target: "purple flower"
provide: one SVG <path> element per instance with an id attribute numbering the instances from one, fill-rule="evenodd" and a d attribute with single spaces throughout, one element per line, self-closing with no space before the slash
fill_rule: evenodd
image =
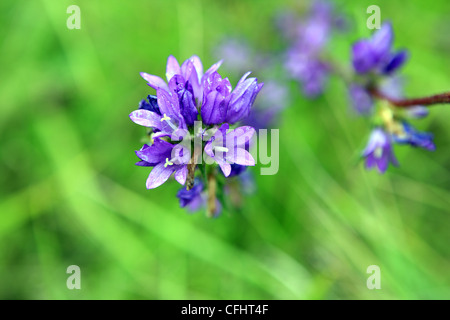
<path id="1" fill-rule="evenodd" d="M 375 128 L 372 132 L 367 145 L 364 151 L 362 156 L 366 158 L 365 164 L 367 169 L 370 169 L 377 166 L 379 172 L 384 173 L 387 169 L 390 162 L 397 167 L 398 162 L 394 155 L 390 136 L 386 132 L 380 128 Z"/>
<path id="2" fill-rule="evenodd" d="M 236 87 L 231 94 L 231 97 L 227 112 L 226 121 L 231 124 L 235 123 L 239 121 L 248 116 L 250 109 L 254 102 L 258 93 L 259 93 L 263 86 L 263 83 L 258 83 L 256 78 L 247 78 L 250 73 L 251 72 L 247 72 L 239 81 Z"/>
<path id="3" fill-rule="evenodd" d="M 396 52 L 392 51 L 393 40 L 394 36 L 391 23 L 384 23 L 381 28 L 374 33 L 371 38 L 361 40 L 355 43 L 352 48 L 352 60 L 353 66 L 356 72 L 362 74 L 373 72 L 381 74 L 390 74 L 402 66 L 406 61 L 408 57 L 408 52 L 404 50 Z"/>
<path id="4" fill-rule="evenodd" d="M 179 82 L 184 83 L 184 88 L 193 93 L 194 101 L 202 101 L 203 94 L 202 79 L 209 74 L 215 72 L 221 66 L 222 60 L 211 66 L 203 75 L 203 67 L 201 61 L 197 56 L 193 56 L 185 61 L 180 66 L 176 58 L 172 56 L 169 56 L 166 68 L 166 78 L 169 85 L 161 78 L 157 76 L 148 74 L 144 72 L 139 73 L 147 81 L 149 86 L 155 89 L 162 89 L 169 93 L 170 92 L 176 89 L 177 93 L 182 88 L 178 86 Z M 184 81 L 177 81 L 174 85 L 170 86 L 170 81 L 175 75 L 181 76 Z"/>
<path id="5" fill-rule="evenodd" d="M 180 108 L 180 112 L 184 119 L 187 125 L 193 125 L 197 118 L 198 112 L 196 107 L 196 103 L 192 86 L 189 82 L 186 82 L 184 77 L 180 75 L 176 75 L 171 78 L 169 82 L 169 86 L 170 90 L 176 94 L 178 98 Z"/>
<path id="6" fill-rule="evenodd" d="M 242 77 L 233 91 L 228 78 L 223 79 L 217 72 L 207 75 L 204 79 L 204 92 L 203 103 L 201 109 L 202 120 L 208 125 L 219 124 L 225 122 L 232 124 L 237 122 L 248 116 L 250 109 L 254 102 L 256 97 L 264 83 L 258 83 L 256 78 L 247 78 L 250 72 L 247 73 Z"/>
<path id="7" fill-rule="evenodd" d="M 354 83 L 349 85 L 349 95 L 353 106 L 355 111 L 356 111 L 360 114 L 370 114 L 372 111 L 374 102 L 369 92 L 363 87 Z"/>
<path id="8" fill-rule="evenodd" d="M 231 98 L 231 85 L 228 78 L 222 79 L 219 73 L 215 72 L 208 75 L 203 79 L 204 83 L 203 87 L 204 93 L 203 101 L 201 109 L 201 114 L 203 122 L 208 125 L 223 123 L 225 120 L 229 103 Z"/>
<path id="9" fill-rule="evenodd" d="M 147 127 L 152 128 L 156 133 L 154 137 L 172 136 L 180 130 L 186 130 L 186 124 L 183 116 L 181 115 L 180 110 L 179 101 L 176 95 L 166 91 L 158 87 L 157 92 L 157 100 L 160 113 L 153 112 L 145 109 L 140 109 L 133 111 L 130 115 L 130 119 L 137 124 Z"/>
<path id="10" fill-rule="evenodd" d="M 191 211 L 196 211 L 205 205 L 206 200 L 202 193 L 204 189 L 204 186 L 200 179 L 196 178 L 194 181 L 194 185 L 192 189 L 188 190 L 184 187 L 178 191 L 177 196 L 180 202 L 180 207 L 187 207 Z"/>
<path id="11" fill-rule="evenodd" d="M 157 101 L 157 97 L 153 95 L 149 95 L 147 96 L 147 100 L 145 99 L 141 100 L 141 101 L 139 104 L 139 109 L 142 109 L 150 111 L 158 114 L 161 115 Z"/>
<path id="12" fill-rule="evenodd" d="M 251 154 L 247 150 L 251 139 L 255 132 L 254 128 L 247 126 L 239 127 L 228 132 L 229 126 L 226 122 L 216 131 L 207 143 L 205 147 L 205 153 L 211 157 L 214 161 L 218 163 L 225 177 L 228 177 L 231 173 L 231 164 L 237 164 L 245 166 L 254 166 L 255 162 Z"/>
<path id="13" fill-rule="evenodd" d="M 403 132 L 400 134 L 393 135 L 394 141 L 400 144 L 408 144 L 415 147 L 420 147 L 430 151 L 435 151 L 436 147 L 433 141 L 434 135 L 430 133 L 417 131 L 414 127 L 405 121 L 402 122 Z"/>
<path id="14" fill-rule="evenodd" d="M 175 178 L 180 184 L 184 185 L 187 177 L 187 164 L 190 158 L 190 154 L 188 150 L 180 145 L 175 145 L 157 138 L 152 145 L 145 145 L 135 154 L 142 160 L 135 164 L 142 166 L 152 166 L 154 167 L 150 173 L 146 183 L 147 189 L 152 189 L 158 187 L 168 180 L 168 178 L 175 172 Z"/>
<path id="15" fill-rule="evenodd" d="M 211 66 L 204 74 L 200 59 L 195 55 L 181 64 L 171 55 L 167 60 L 166 75 L 167 82 L 157 76 L 141 73 L 141 75 L 156 92 L 156 96 L 150 95 L 139 103 L 139 109 L 131 112 L 130 119 L 137 124 L 152 129 L 152 136 L 153 144 L 144 146 L 135 153 L 141 160 L 135 164 L 140 166 L 153 167 L 147 180 L 147 189 L 158 187 L 164 183 L 174 173 L 175 178 L 179 183 L 184 184 L 188 181 L 185 193 L 180 191 L 180 199 L 184 199 L 183 206 L 195 198 L 203 187 L 197 187 L 194 191 L 189 190 L 193 185 L 195 177 L 196 163 L 190 163 L 188 171 L 188 164 L 191 160 L 189 146 L 185 146 L 184 140 L 188 141 L 194 136 L 203 135 L 209 128 L 200 128 L 200 131 L 193 132 L 193 125 L 196 120 L 201 120 L 208 126 L 222 124 L 219 129 L 215 126 L 216 130 L 204 147 L 204 151 L 220 165 L 226 176 L 231 174 L 231 164 L 247 165 L 255 165 L 255 161 L 247 150 L 255 130 L 247 126 L 238 128 L 227 133 L 229 125 L 239 121 L 248 116 L 250 109 L 263 85 L 254 78 L 248 78 L 249 72 L 242 77 L 233 90 L 228 79 L 222 77 L 217 71 L 222 61 Z M 210 209 L 217 213 L 221 210 Z M 187 193 L 191 198 L 187 199 Z"/>
<path id="16" fill-rule="evenodd" d="M 427 107 L 418 105 L 419 106 L 414 106 L 407 109 L 406 111 L 407 115 L 411 118 L 420 119 L 425 117 L 428 116 L 429 112 L 429 110 Z"/>
<path id="17" fill-rule="evenodd" d="M 328 63 L 322 59 L 321 54 L 329 39 L 331 32 L 335 26 L 336 22 L 332 5 L 323 1 L 316 1 L 312 6 L 308 16 L 296 24 L 294 31 L 288 31 L 293 43 L 287 52 L 285 67 L 289 75 L 294 79 L 300 82 L 304 93 L 308 97 L 315 97 L 322 93 L 330 71 Z M 291 19 L 289 19 L 289 28 L 293 28 Z"/>

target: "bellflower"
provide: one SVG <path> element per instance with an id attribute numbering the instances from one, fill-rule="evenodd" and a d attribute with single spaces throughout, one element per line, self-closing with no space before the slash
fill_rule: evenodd
<path id="1" fill-rule="evenodd" d="M 159 113 L 142 108 L 134 111 L 130 115 L 130 119 L 137 124 L 151 128 L 156 132 L 155 137 L 171 136 L 172 135 L 180 130 L 186 130 L 187 126 L 184 118 L 180 112 L 180 109 L 178 97 L 173 93 L 168 92 L 163 89 L 159 88 L 157 90 L 157 101 L 159 109 Z"/>
<path id="2" fill-rule="evenodd" d="M 372 97 L 368 91 L 363 87 L 355 83 L 349 84 L 349 94 L 354 110 L 361 114 L 370 114 L 372 110 L 374 102 Z"/>
<path id="3" fill-rule="evenodd" d="M 391 74 L 402 66 L 406 61 L 408 57 L 408 52 L 404 50 L 394 52 L 392 48 L 394 36 L 391 23 L 384 23 L 380 29 L 373 33 L 372 37 L 368 39 L 364 39 L 357 42 L 353 45 L 352 52 L 352 63 L 354 68 L 357 73 L 362 74 L 373 72 L 379 74 Z"/>
<path id="4" fill-rule="evenodd" d="M 149 86 L 156 90 L 156 95 L 149 95 L 139 103 L 139 108 L 130 114 L 130 119 L 135 123 L 151 130 L 151 144 L 146 144 L 135 153 L 140 160 L 136 165 L 146 167 L 153 167 L 147 179 L 146 185 L 148 189 L 156 188 L 168 180 L 173 174 L 176 181 L 185 186 L 177 194 L 181 206 L 195 210 L 204 204 L 208 204 L 208 216 L 218 216 L 223 205 L 217 200 L 218 185 L 216 178 L 216 167 L 206 168 L 206 164 L 197 164 L 198 157 L 189 150 L 193 144 L 197 151 L 196 137 L 200 142 L 201 149 L 218 164 L 226 176 L 231 175 L 231 165 L 250 166 L 255 165 L 255 161 L 247 150 L 255 130 L 251 127 L 245 126 L 229 131 L 229 125 L 238 122 L 247 117 L 254 102 L 263 85 L 254 78 L 248 78 L 249 72 L 243 75 L 233 90 L 228 78 L 223 78 L 217 71 L 222 62 L 220 61 L 212 66 L 204 73 L 200 59 L 194 56 L 180 64 L 174 57 L 169 56 L 166 68 L 166 81 L 157 76 L 144 73 L 140 74 L 147 82 Z M 205 186 L 205 172 L 207 172 L 208 190 Z M 208 142 L 202 139 L 211 132 Z M 198 168 L 202 171 L 202 175 L 195 175 Z M 194 127 L 198 120 L 201 128 Z"/>
<path id="5" fill-rule="evenodd" d="M 246 73 L 239 81 L 233 91 L 228 78 L 223 79 L 216 71 L 206 76 L 204 80 L 204 91 L 203 102 L 201 110 L 202 119 L 207 125 L 218 124 L 225 122 L 232 124 L 237 122 L 248 116 L 250 109 L 253 104 L 256 97 L 264 83 L 258 83 L 256 78 L 247 78 L 250 72 Z"/>
<path id="6" fill-rule="evenodd" d="M 430 151 L 435 151 L 436 147 L 433 141 L 434 135 L 430 133 L 417 131 L 414 127 L 405 121 L 403 121 L 402 124 L 403 132 L 400 134 L 394 135 L 395 142 L 402 144 L 408 144 L 415 147 L 420 147 Z"/>
<path id="7" fill-rule="evenodd" d="M 190 158 L 189 151 L 185 148 L 183 148 L 179 145 L 174 145 L 157 137 L 152 145 L 145 145 L 135 154 L 142 160 L 135 164 L 142 166 L 153 166 L 154 168 L 150 173 L 146 183 L 147 189 L 152 189 L 157 187 L 164 183 L 173 173 L 176 181 L 183 185 L 185 184 L 187 175 L 187 164 Z"/>
<path id="8" fill-rule="evenodd" d="M 393 152 L 392 143 L 390 135 L 386 133 L 383 129 L 379 128 L 375 128 L 372 132 L 367 145 L 363 153 L 363 157 L 365 157 L 365 164 L 367 169 L 372 169 L 370 168 L 376 167 L 380 173 L 384 173 L 387 169 L 390 162 L 391 163 L 396 166 L 399 164 Z"/>
<path id="9" fill-rule="evenodd" d="M 206 200 L 202 193 L 204 189 L 204 186 L 200 179 L 196 178 L 192 189 L 188 190 L 184 187 L 178 191 L 176 196 L 179 198 L 180 203 L 180 207 L 187 207 L 191 211 L 196 211 L 206 204 Z"/>
<path id="10" fill-rule="evenodd" d="M 246 150 L 246 146 L 248 146 L 255 131 L 252 127 L 247 126 L 239 127 L 233 130 L 228 131 L 229 125 L 224 123 L 213 135 L 207 143 L 205 147 L 205 153 L 211 157 L 214 161 L 218 163 L 225 177 L 228 177 L 231 173 L 231 164 L 237 164 L 247 166 L 255 166 L 255 161 L 250 153 Z"/>
<path id="11" fill-rule="evenodd" d="M 179 199 L 180 207 L 187 208 L 190 212 L 194 212 L 206 206 L 207 201 L 207 197 L 205 188 L 203 184 L 200 179 L 196 178 L 194 184 L 193 188 L 188 191 L 186 187 L 184 187 L 178 191 L 176 196 Z M 211 216 L 216 217 L 220 215 L 222 210 L 222 206 L 220 202 L 216 197 L 215 200 L 215 210 Z"/>
<path id="12" fill-rule="evenodd" d="M 332 31 L 336 25 L 337 20 L 334 14 L 332 5 L 324 1 L 315 1 L 312 6 L 308 15 L 294 26 L 290 18 L 289 29 L 296 28 L 287 32 L 292 44 L 287 52 L 285 67 L 289 75 L 294 79 L 300 82 L 305 95 L 309 97 L 314 97 L 321 94 L 330 72 L 330 67 L 327 61 L 321 57 L 323 51 L 329 40 Z"/>

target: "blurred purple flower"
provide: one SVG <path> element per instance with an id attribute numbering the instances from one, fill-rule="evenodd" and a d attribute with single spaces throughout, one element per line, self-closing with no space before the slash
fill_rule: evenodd
<path id="1" fill-rule="evenodd" d="M 192 189 L 188 190 L 184 187 L 178 191 L 177 195 L 176 195 L 179 199 L 180 203 L 180 207 L 187 207 L 191 211 L 196 211 L 205 205 L 206 201 L 205 197 L 202 195 L 203 189 L 204 191 L 204 186 L 200 179 L 196 178 L 194 181 L 194 185 Z"/>
<path id="2" fill-rule="evenodd" d="M 383 173 L 387 170 L 389 163 L 391 163 L 396 166 L 399 164 L 393 152 L 392 144 L 390 136 L 381 128 L 375 128 L 372 132 L 367 145 L 363 153 L 363 157 L 365 157 L 365 163 L 367 170 L 377 166 L 379 172 Z"/>
<path id="3" fill-rule="evenodd" d="M 328 77 L 330 70 L 328 63 L 320 56 L 329 39 L 332 30 L 337 20 L 334 15 L 334 8 L 330 3 L 323 1 L 315 1 L 313 4 L 306 18 L 297 24 L 295 28 L 295 32 L 289 32 L 294 35 L 292 41 L 293 43 L 287 52 L 286 58 L 285 67 L 290 76 L 300 82 L 302 86 L 304 94 L 309 97 L 315 97 L 322 93 L 323 89 Z M 290 25 L 293 22 L 288 21 Z"/>
<path id="4" fill-rule="evenodd" d="M 374 32 L 371 38 L 361 40 L 355 43 L 352 48 L 352 63 L 354 68 L 357 73 L 362 74 L 373 72 L 380 74 L 391 74 L 402 66 L 406 61 L 408 57 L 408 52 L 404 50 L 393 52 L 392 48 L 394 36 L 391 23 L 387 22 L 382 25 L 381 29 Z"/>
<path id="5" fill-rule="evenodd" d="M 356 111 L 360 114 L 364 114 L 366 115 L 371 114 L 373 107 L 374 102 L 369 92 L 363 87 L 354 83 L 349 85 L 349 96 L 355 111 Z"/>
<path id="6" fill-rule="evenodd" d="M 435 151 L 436 147 L 433 141 L 434 135 L 430 133 L 417 131 L 414 127 L 405 121 L 402 122 L 403 132 L 400 134 L 393 135 L 394 141 L 400 144 L 408 144 L 415 147 L 420 147 L 430 151 Z"/>
<path id="7" fill-rule="evenodd" d="M 226 122 L 215 132 L 205 146 L 205 153 L 218 163 L 225 177 L 228 177 L 231 173 L 231 164 L 237 164 L 245 166 L 255 166 L 255 161 L 252 156 L 247 150 L 251 139 L 255 132 L 254 128 L 247 126 L 239 127 L 228 132 L 229 126 Z"/>

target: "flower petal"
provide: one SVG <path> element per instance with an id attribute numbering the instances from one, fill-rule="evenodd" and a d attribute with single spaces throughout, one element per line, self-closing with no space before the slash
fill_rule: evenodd
<path id="1" fill-rule="evenodd" d="M 169 80 L 175 75 L 180 75 L 181 73 L 180 65 L 179 64 L 177 60 L 174 56 L 170 55 L 168 58 L 166 70 L 166 75 L 167 81 L 171 81 Z"/>
<path id="2" fill-rule="evenodd" d="M 160 88 L 165 90 L 167 91 L 169 90 L 168 86 L 163 79 L 157 76 L 148 74 L 149 73 L 141 72 L 140 74 L 142 78 L 144 78 L 148 83 L 148 85 L 156 90 Z"/>
<path id="3" fill-rule="evenodd" d="M 186 181 L 187 175 L 187 167 L 186 165 L 182 165 L 181 167 L 177 169 L 174 176 L 176 181 L 180 183 L 182 185 L 184 185 Z"/>
<path id="4" fill-rule="evenodd" d="M 159 139 L 154 139 L 154 143 L 150 146 L 146 145 L 138 151 L 136 151 L 136 155 L 142 160 L 154 165 L 165 161 L 166 158 L 171 158 L 171 152 L 174 146 L 174 145 L 166 141 Z"/>
<path id="5" fill-rule="evenodd" d="M 223 60 L 221 60 L 211 66 L 205 73 L 204 75 L 206 76 L 207 75 L 211 73 L 216 72 L 223 62 Z"/>
<path id="6" fill-rule="evenodd" d="M 230 175 L 231 171 L 231 165 L 228 163 L 223 159 L 218 157 L 215 158 L 216 161 L 219 165 L 225 177 L 228 177 Z"/>
<path id="7" fill-rule="evenodd" d="M 178 115 L 180 114 L 180 110 L 179 103 L 177 96 L 175 96 L 175 93 L 173 93 L 163 90 L 159 89 L 157 90 L 157 94 L 158 106 L 159 104 L 161 114 L 171 117 L 171 116 L 175 116 L 178 120 Z"/>
<path id="8" fill-rule="evenodd" d="M 374 56 L 372 52 L 372 48 L 371 43 L 367 40 L 362 40 L 355 43 L 352 47 L 352 63 L 354 68 L 357 73 L 365 73 L 371 70 L 376 65 L 376 61 Z"/>
<path id="9" fill-rule="evenodd" d="M 397 53 L 393 56 L 391 60 L 386 66 L 383 71 L 386 75 L 393 72 L 402 66 L 407 60 L 409 56 L 407 50 L 402 50 Z"/>
<path id="10" fill-rule="evenodd" d="M 129 116 L 132 121 L 137 124 L 142 126 L 154 128 L 159 129 L 161 128 L 161 116 L 154 112 L 149 111 L 144 109 L 140 109 L 132 112 Z"/>
<path id="11" fill-rule="evenodd" d="M 371 47 L 372 49 L 372 53 L 377 63 L 384 61 L 390 56 L 394 36 L 391 22 L 387 22 L 382 25 L 382 27 L 373 34 L 370 40 Z"/>
<path id="12" fill-rule="evenodd" d="M 201 78 L 203 75 L 203 68 L 202 63 L 199 57 L 195 55 L 188 60 L 192 61 L 194 67 L 195 67 L 197 78 L 198 76 L 198 80 L 200 83 Z"/>
<path id="13" fill-rule="evenodd" d="M 156 165 L 150 173 L 148 178 L 146 184 L 147 189 L 152 189 L 157 187 L 161 185 L 168 180 L 172 173 L 176 170 L 175 166 L 170 166 L 164 167 L 164 163 L 158 163 L 160 164 Z"/>
<path id="14" fill-rule="evenodd" d="M 245 166 L 253 166 L 255 165 L 255 161 L 251 154 L 246 150 L 242 148 L 238 148 L 233 154 L 232 162 L 236 164 L 242 165 Z M 227 156 L 227 160 L 230 160 L 228 154 Z"/>

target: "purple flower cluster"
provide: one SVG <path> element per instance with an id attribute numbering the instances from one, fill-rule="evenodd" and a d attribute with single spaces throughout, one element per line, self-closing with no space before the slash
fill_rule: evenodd
<path id="1" fill-rule="evenodd" d="M 349 94 L 356 111 L 361 114 L 372 116 L 376 124 L 370 136 L 369 141 L 362 155 L 365 159 L 366 169 L 376 167 L 380 173 L 384 173 L 390 163 L 397 166 L 398 162 L 393 151 L 393 144 L 405 144 L 415 147 L 420 147 L 430 151 L 435 150 L 432 134 L 419 132 L 408 122 L 408 118 L 413 119 L 423 118 L 428 114 L 428 110 L 422 106 L 412 106 L 403 111 L 386 101 L 378 103 L 377 96 L 372 93 L 377 92 L 392 99 L 403 99 L 403 87 L 402 78 L 394 74 L 408 59 L 408 54 L 407 50 L 393 51 L 393 44 L 394 35 L 391 23 L 384 23 L 380 29 L 373 33 L 371 38 L 358 41 L 352 46 L 352 63 L 358 82 L 354 82 L 349 85 Z"/>
<path id="2" fill-rule="evenodd" d="M 324 1 L 315 1 L 312 5 L 309 13 L 301 20 L 295 23 L 292 18 L 288 16 L 284 18 L 288 26 L 281 26 L 291 43 L 286 56 L 285 68 L 290 76 L 301 84 L 304 94 L 308 97 L 316 97 L 322 93 L 330 71 L 330 65 L 322 56 L 324 49 L 328 42 L 333 28 L 338 27 L 340 23 L 335 15 L 333 6 L 329 3 Z"/>
<path id="3" fill-rule="evenodd" d="M 200 138 L 205 155 L 218 164 L 227 178 L 231 172 L 231 165 L 252 166 L 256 163 L 247 149 L 255 130 L 249 126 L 243 126 L 233 129 L 229 127 L 247 117 L 254 102 L 263 85 L 254 78 L 249 78 L 250 71 L 244 75 L 233 89 L 228 78 L 223 78 L 217 71 L 222 62 L 215 63 L 204 74 L 201 60 L 195 55 L 181 64 L 171 55 L 167 60 L 166 76 L 167 82 L 160 77 L 142 72 L 141 76 L 146 80 L 149 86 L 156 90 L 156 96 L 150 95 L 139 103 L 139 109 L 132 112 L 129 117 L 134 123 L 149 128 L 152 142 L 143 146 L 136 154 L 140 160 L 136 165 L 153 167 L 146 184 L 148 189 L 156 188 L 166 182 L 172 174 L 179 183 L 187 186 L 178 193 L 182 206 L 196 207 L 200 200 L 200 194 L 204 187 L 202 182 L 194 177 L 197 162 L 194 158 L 190 143 L 181 143 L 181 141 L 189 141 L 194 138 Z M 199 123 L 200 127 L 193 125 Z M 191 181 L 188 185 L 187 180 Z"/>
<path id="4" fill-rule="evenodd" d="M 393 48 L 394 35 L 391 23 L 383 23 L 381 28 L 372 34 L 371 38 L 358 41 L 352 46 L 352 65 L 356 74 L 360 75 L 359 82 L 352 82 L 349 86 L 349 92 L 354 108 L 358 113 L 365 114 L 371 114 L 374 102 L 369 91 L 372 88 L 377 86 L 381 79 L 388 77 L 392 77 L 408 59 L 408 53 L 406 50 L 394 51 Z"/>

